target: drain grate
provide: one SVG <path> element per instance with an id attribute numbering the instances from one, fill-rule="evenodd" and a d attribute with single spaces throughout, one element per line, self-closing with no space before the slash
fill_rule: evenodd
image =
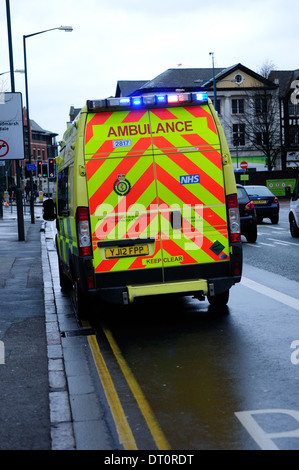
<path id="1" fill-rule="evenodd" d="M 74 330 L 70 330 L 61 332 L 61 337 L 67 337 L 82 336 L 86 336 L 95 335 L 95 330 L 92 328 L 81 328 Z"/>

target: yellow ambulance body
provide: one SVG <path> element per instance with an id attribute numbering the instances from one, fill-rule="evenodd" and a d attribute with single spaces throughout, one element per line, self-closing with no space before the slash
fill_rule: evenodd
<path id="1" fill-rule="evenodd" d="M 204 92 L 193 93 L 160 93 L 134 97 L 89 101 L 65 133 L 60 154 L 57 158 L 57 245 L 61 284 L 62 288 L 74 287 L 77 309 L 81 315 L 87 296 L 97 296 L 108 302 L 128 304 L 140 297 L 167 294 L 193 295 L 203 300 L 207 296 L 211 304 L 227 304 L 230 287 L 241 280 L 242 252 L 237 194 L 232 163 L 224 133 L 211 102 Z"/>

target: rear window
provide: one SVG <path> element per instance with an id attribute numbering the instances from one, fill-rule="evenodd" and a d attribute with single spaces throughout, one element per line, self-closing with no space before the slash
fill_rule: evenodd
<path id="1" fill-rule="evenodd" d="M 238 199 L 248 199 L 248 195 L 245 190 L 246 189 L 240 188 L 242 187 L 237 187 L 237 193 Z"/>
<path id="2" fill-rule="evenodd" d="M 247 187 L 246 189 L 247 193 L 251 196 L 256 196 L 254 195 L 261 196 L 273 196 L 273 193 L 265 186 L 253 186 L 251 187 Z"/>

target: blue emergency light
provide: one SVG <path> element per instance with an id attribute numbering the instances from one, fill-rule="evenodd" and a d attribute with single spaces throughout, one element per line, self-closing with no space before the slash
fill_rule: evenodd
<path id="1" fill-rule="evenodd" d="M 205 102 L 209 101 L 208 100 L 208 96 L 206 92 L 198 92 L 194 95 L 196 96 L 196 101 Z"/>
<path id="2" fill-rule="evenodd" d="M 130 105 L 131 103 L 131 102 L 130 98 L 120 98 L 119 100 L 119 104 L 122 105 Z"/>
<path id="3" fill-rule="evenodd" d="M 137 97 L 139 98 L 132 98 L 132 103 L 134 106 L 138 106 L 142 105 L 142 97 Z"/>

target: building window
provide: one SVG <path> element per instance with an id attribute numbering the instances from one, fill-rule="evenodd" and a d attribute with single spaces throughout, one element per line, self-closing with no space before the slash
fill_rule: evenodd
<path id="1" fill-rule="evenodd" d="M 217 99 L 217 109 L 218 115 L 221 115 L 221 99 Z M 212 102 L 214 106 L 214 101 L 212 98 Z"/>
<path id="2" fill-rule="evenodd" d="M 295 146 L 299 145 L 299 131 L 297 127 L 291 127 L 289 131 L 289 138 L 290 144 L 291 146 Z"/>
<path id="3" fill-rule="evenodd" d="M 46 150 L 42 149 L 42 160 L 45 161 L 45 151 Z"/>
<path id="4" fill-rule="evenodd" d="M 265 113 L 267 113 L 267 102 L 266 98 L 255 98 L 255 110 L 256 114 Z"/>
<path id="5" fill-rule="evenodd" d="M 245 124 L 233 124 L 233 144 L 235 147 L 238 146 L 244 146 L 245 144 Z"/>
<path id="6" fill-rule="evenodd" d="M 232 114 L 244 114 L 244 99 L 232 99 Z"/>
<path id="7" fill-rule="evenodd" d="M 239 73 L 237 73 L 234 77 L 235 82 L 239 85 L 244 81 L 244 77 Z"/>
<path id="8" fill-rule="evenodd" d="M 289 116 L 299 116 L 299 105 L 297 104 L 289 104 Z"/>
<path id="9" fill-rule="evenodd" d="M 268 134 L 266 133 L 260 132 L 256 134 L 256 144 L 259 146 L 263 146 L 267 144 L 267 136 Z"/>

